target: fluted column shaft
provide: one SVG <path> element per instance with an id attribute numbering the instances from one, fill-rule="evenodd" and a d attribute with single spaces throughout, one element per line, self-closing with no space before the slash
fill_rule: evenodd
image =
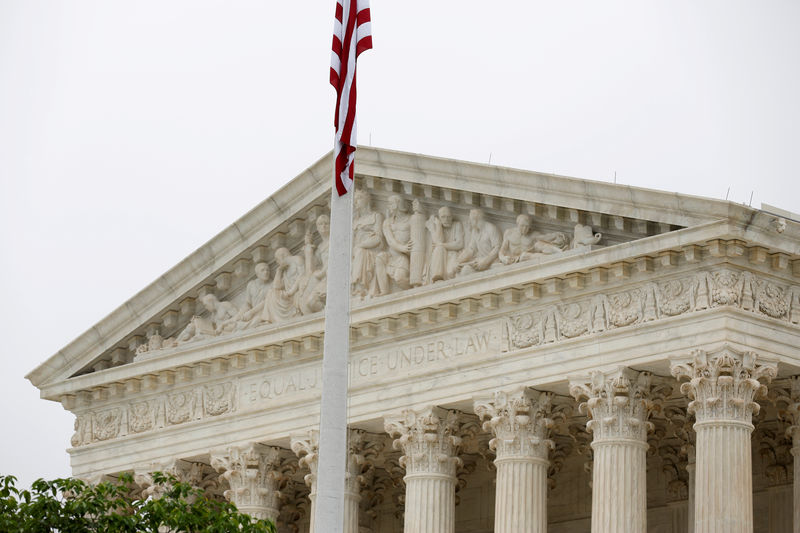
<path id="1" fill-rule="evenodd" d="M 793 458 L 793 524 L 792 531 L 795 533 L 800 533 L 800 427 L 794 426 L 791 431 L 793 445 L 791 451 Z"/>
<path id="2" fill-rule="evenodd" d="M 739 352 L 726 345 L 716 351 L 710 352 L 695 350 L 689 357 L 674 359 L 671 363 L 671 373 L 678 378 L 689 378 L 681 387 L 681 391 L 691 399 L 687 410 L 695 415 L 696 451 L 694 533 L 753 533 L 753 508 L 751 451 L 752 415 L 760 409 L 754 398 L 766 394 L 766 388 L 759 380 L 769 382 L 777 373 L 777 362 L 763 359 L 751 352 Z"/>
<path id="3" fill-rule="evenodd" d="M 362 465 L 375 454 L 373 443 L 369 443 L 366 438 L 366 433 L 360 430 L 350 429 L 348 433 L 348 451 L 346 477 L 344 481 L 344 533 L 359 533 L 359 512 Z M 309 533 L 315 533 L 315 508 L 317 492 L 317 474 L 319 439 L 319 431 L 313 430 L 304 434 L 291 436 L 291 448 L 299 457 L 300 466 L 308 468 L 310 472 L 305 477 L 305 481 L 310 489 L 310 522 Z"/>
<path id="4" fill-rule="evenodd" d="M 617 532 L 644 533 L 646 529 L 646 455 L 648 444 L 644 441 L 621 439 L 593 441 L 592 446 L 594 452 L 592 498 L 592 533 L 602 532 L 606 533 Z"/>
<path id="5" fill-rule="evenodd" d="M 436 407 L 418 410 L 406 410 L 397 416 L 385 417 L 385 430 L 396 439 L 393 445 L 404 453 L 399 462 L 406 470 L 406 490 L 404 533 L 455 533 L 455 496 L 456 472 L 460 461 L 457 456 L 460 443 L 461 421 L 457 413 Z"/>
<path id="6" fill-rule="evenodd" d="M 483 430 L 491 431 L 494 437 L 488 445 L 496 452 L 495 464 L 497 468 L 494 533 L 547 533 L 547 479 L 549 464 L 549 452 L 554 443 L 549 438 L 549 429 L 553 423 L 550 418 L 552 394 L 521 388 L 509 392 L 499 391 L 490 397 L 474 399 L 475 413 L 484 421 Z"/>
<path id="7" fill-rule="evenodd" d="M 344 524 L 343 533 L 359 533 L 359 505 L 361 498 L 360 494 L 349 491 L 345 491 L 344 496 Z"/>
<path id="8" fill-rule="evenodd" d="M 622 368 L 609 372 L 593 372 L 587 377 L 571 379 L 570 392 L 576 399 L 587 398 L 580 408 L 592 417 L 586 426 L 593 434 L 592 448 L 593 452 L 592 516 L 591 533 L 647 533 L 646 470 L 647 432 L 652 426 L 648 419 L 652 404 L 652 391 L 650 374 Z"/>
<path id="9" fill-rule="evenodd" d="M 495 533 L 547 533 L 547 474 L 550 461 L 544 458 L 524 458 L 499 458 L 494 461 L 497 468 L 495 512 Z"/>
<path id="10" fill-rule="evenodd" d="M 778 402 L 786 404 L 786 413 L 792 423 L 786 434 L 791 437 L 792 443 L 791 453 L 793 457 L 793 496 L 792 531 L 795 533 L 800 533 L 800 376 L 793 376 L 791 380 L 789 389 L 782 391 L 777 387 L 776 393 Z"/>
<path id="11" fill-rule="evenodd" d="M 693 448 L 690 453 L 689 460 L 686 467 L 688 474 L 688 499 L 687 504 L 688 526 L 688 533 L 694 533 L 695 529 L 695 503 L 696 477 L 695 452 Z"/>
<path id="12" fill-rule="evenodd" d="M 455 531 L 455 487 L 456 479 L 455 475 L 416 474 L 405 476 L 406 490 L 404 533 L 411 533 L 451 533 Z"/>
<path id="13" fill-rule="evenodd" d="M 702 496 L 702 500 L 696 501 L 695 516 L 695 530 L 699 533 L 751 533 L 753 529 L 752 492 L 752 472 L 750 439 L 753 425 L 733 421 L 710 421 L 695 423 L 697 460 L 696 469 L 696 494 Z"/>

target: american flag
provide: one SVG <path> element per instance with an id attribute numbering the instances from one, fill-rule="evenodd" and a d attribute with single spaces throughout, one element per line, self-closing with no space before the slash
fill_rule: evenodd
<path id="1" fill-rule="evenodd" d="M 336 174 L 335 183 L 338 194 L 342 196 L 352 189 L 354 176 L 354 167 L 353 163 L 356 147 L 356 59 L 364 51 L 372 48 L 372 43 L 369 0 L 338 0 L 336 8 L 330 75 L 331 84 L 337 89 L 337 99 L 335 117 L 336 136 L 335 141 L 335 160 Z"/>

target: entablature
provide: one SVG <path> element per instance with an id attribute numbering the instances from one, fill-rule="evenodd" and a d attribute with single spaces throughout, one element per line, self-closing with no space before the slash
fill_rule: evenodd
<path id="1" fill-rule="evenodd" d="M 719 312 L 735 312 L 737 319 L 756 323 L 761 338 L 795 336 L 800 322 L 800 287 L 795 270 L 782 254 L 768 254 L 762 247 L 746 246 L 737 239 L 713 239 L 703 243 L 656 251 L 642 240 L 630 246 L 646 247 L 647 254 L 632 254 L 623 261 L 597 262 L 587 270 L 535 278 L 532 266 L 519 265 L 506 271 L 512 282 L 501 276 L 480 280 L 481 289 L 464 292 L 462 297 L 454 298 L 457 283 L 445 292 L 451 298 L 405 308 L 402 296 L 367 302 L 354 309 L 351 333 L 351 393 L 356 395 L 411 386 L 433 375 L 447 376 L 474 365 L 496 365 L 500 372 L 516 373 L 507 366 L 524 354 L 536 355 L 539 364 L 526 357 L 528 367 L 564 360 L 564 352 L 599 352 L 616 337 L 629 339 L 632 347 L 616 355 L 628 357 L 630 350 L 664 336 L 659 331 L 692 331 L 697 336 L 699 323 L 715 324 L 722 337 L 707 337 L 720 342 L 737 336 L 715 319 Z M 214 339 L 185 350 L 75 378 L 46 391 L 77 415 L 75 446 L 186 424 L 301 403 L 312 409 L 320 387 L 322 317 L 302 320 L 273 331 Z M 792 340 L 769 348 L 795 362 L 800 361 Z M 587 255 L 611 255 L 611 249 L 591 251 Z M 525 270 L 529 281 L 520 284 L 515 277 Z M 596 365 L 596 359 L 586 360 L 586 365 Z"/>

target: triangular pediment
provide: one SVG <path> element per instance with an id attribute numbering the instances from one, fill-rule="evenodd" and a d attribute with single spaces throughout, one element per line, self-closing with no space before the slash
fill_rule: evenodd
<path id="1" fill-rule="evenodd" d="M 363 246 L 354 257 L 353 308 L 413 290 L 417 295 L 473 279 L 477 280 L 519 270 L 519 265 L 540 265 L 605 248 L 727 220 L 744 226 L 756 210 L 717 200 L 371 148 L 360 148 L 357 153 L 357 187 L 365 193 L 355 215 L 355 243 Z M 320 273 L 326 246 L 318 223 L 328 212 L 332 169 L 328 154 L 26 376 L 39 388 L 110 368 L 176 354 L 191 349 L 303 322 L 309 331 L 320 328 L 325 277 Z M 386 231 L 395 235 L 400 251 L 389 245 Z M 280 269 L 281 293 L 276 290 L 276 274 Z M 480 219 L 473 239 L 472 218 Z M 464 251 L 472 245 L 472 256 Z M 370 233 L 377 241 L 370 244 Z"/>

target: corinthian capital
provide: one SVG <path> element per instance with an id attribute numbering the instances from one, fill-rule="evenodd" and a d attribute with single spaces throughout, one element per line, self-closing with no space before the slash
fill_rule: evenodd
<path id="1" fill-rule="evenodd" d="M 714 352 L 699 350 L 692 351 L 688 357 L 672 359 L 671 364 L 671 373 L 678 379 L 689 379 L 681 387 L 681 392 L 691 399 L 687 409 L 695 415 L 697 422 L 727 420 L 750 424 L 754 413 L 758 413 L 760 407 L 754 400 L 766 395 L 767 387 L 761 381 L 768 383 L 777 375 L 777 365 L 776 361 L 760 357 L 754 352 L 738 352 L 726 345 Z"/>
<path id="2" fill-rule="evenodd" d="M 357 429 L 350 429 L 348 433 L 348 450 L 346 480 L 346 486 L 347 490 L 354 493 L 358 493 L 361 487 L 364 486 L 368 478 L 368 474 L 374 467 L 374 462 L 378 455 L 384 449 L 384 442 L 380 436 Z"/>
<path id="3" fill-rule="evenodd" d="M 257 518 L 277 519 L 281 496 L 279 489 L 284 477 L 281 471 L 280 448 L 254 443 L 246 446 L 233 446 L 224 451 L 212 453 L 211 464 L 230 485 L 231 489 L 224 492 L 224 496 L 238 507 L 241 511 Z"/>
<path id="4" fill-rule="evenodd" d="M 555 424 L 550 417 L 552 406 L 552 393 L 539 392 L 526 388 L 521 388 L 510 392 L 498 391 L 489 397 L 474 399 L 474 410 L 483 423 L 483 431 L 491 431 L 494 437 L 489 443 L 489 447 L 496 452 L 498 459 L 509 457 L 536 457 L 547 459 L 549 452 L 555 445 L 549 438 L 549 430 Z"/>
<path id="5" fill-rule="evenodd" d="M 462 426 L 461 416 L 458 412 L 435 407 L 430 407 L 420 410 L 405 409 L 400 415 L 384 417 L 384 426 L 387 433 L 396 439 L 393 444 L 395 449 L 401 449 L 404 454 L 400 459 L 401 466 L 405 467 L 407 475 L 437 473 L 451 476 L 455 476 L 457 468 L 461 463 L 457 455 L 462 440 L 460 435 Z"/>
<path id="6" fill-rule="evenodd" d="M 319 430 L 311 430 L 305 433 L 291 436 L 291 449 L 299 458 L 299 467 L 308 469 L 309 473 L 304 476 L 304 481 L 311 490 L 313 494 L 316 490 L 316 483 L 317 469 L 319 457 Z"/>
<path id="7" fill-rule="evenodd" d="M 570 378 L 570 394 L 578 401 L 584 400 L 579 407 L 580 411 L 589 414 L 591 419 L 587 424 L 587 429 L 593 433 L 593 442 L 608 439 L 629 439 L 646 442 L 646 435 L 652 428 L 652 423 L 647 420 L 654 405 L 651 395 L 651 375 L 646 372 L 637 372 L 623 367 L 610 371 L 593 371 L 587 376 Z"/>

